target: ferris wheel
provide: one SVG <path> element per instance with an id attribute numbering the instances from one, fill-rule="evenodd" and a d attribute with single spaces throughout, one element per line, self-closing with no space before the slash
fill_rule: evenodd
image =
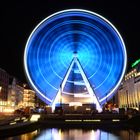
<path id="1" fill-rule="evenodd" d="M 80 81 L 77 85 L 85 85 L 87 89 L 86 92 L 88 92 L 92 95 L 96 97 L 97 102 L 101 105 L 105 103 L 106 99 L 110 99 L 114 94 L 121 82 L 125 72 L 126 68 L 127 58 L 125 46 L 124 42 L 120 34 L 116 28 L 106 19 L 100 15 L 90 11 L 79 9 L 71 9 L 67 10 L 64 10 L 53 14 L 46 18 L 38 24 L 32 32 L 28 39 L 25 49 L 24 56 L 24 63 L 25 71 L 28 80 L 33 89 L 37 92 L 38 96 L 46 103 L 52 105 L 61 89 L 63 88 L 63 91 L 66 83 L 70 85 L 77 84 L 74 80 L 68 78 L 72 70 L 75 74 L 80 73 L 83 80 Z M 75 94 L 76 91 L 72 91 L 67 88 L 64 94 Z"/>

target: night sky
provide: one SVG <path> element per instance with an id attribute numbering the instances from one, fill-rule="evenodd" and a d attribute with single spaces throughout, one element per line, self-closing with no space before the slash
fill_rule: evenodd
<path id="1" fill-rule="evenodd" d="M 118 30 L 122 36 L 124 40 L 126 46 L 128 57 L 128 69 L 130 69 L 130 66 L 135 60 L 140 58 L 140 5 L 137 1 L 121 0 L 52 0 L 40 1 L 42 0 L 34 1 L 30 0 L 26 1 L 27 0 L 17 1 L 13 0 L 12 2 L 5 2 L 0 4 L 0 36 L 1 34 L 0 41 L 0 68 L 4 69 L 10 74 L 18 78 L 21 82 L 26 82 L 26 79 L 24 71 L 23 62 L 23 57 L 25 45 L 28 38 L 31 32 L 39 22 L 51 14 L 58 11 L 66 9 L 72 9 L 77 8 L 89 10 L 97 13 L 103 16 L 109 20 Z"/>

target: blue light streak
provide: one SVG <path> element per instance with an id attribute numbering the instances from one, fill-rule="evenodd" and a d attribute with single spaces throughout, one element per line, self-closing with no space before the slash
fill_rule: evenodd
<path id="1" fill-rule="evenodd" d="M 27 42 L 24 55 L 24 61 L 25 71 L 30 84 L 44 102 L 50 104 L 56 95 L 60 87 L 60 85 L 73 58 L 73 53 L 77 51 L 77 56 L 80 62 L 89 81 L 94 89 L 96 95 L 99 99 L 100 103 L 102 104 L 108 99 L 112 97 L 119 85 L 123 77 L 125 72 L 127 59 L 125 47 L 124 43 L 121 36 L 117 30 L 111 23 L 101 16 L 95 13 L 89 11 L 78 9 L 71 9 L 58 12 L 48 17 L 38 24 L 31 34 Z"/>

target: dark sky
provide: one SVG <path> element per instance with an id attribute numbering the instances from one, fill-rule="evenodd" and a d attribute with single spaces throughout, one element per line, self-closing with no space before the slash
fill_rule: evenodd
<path id="1" fill-rule="evenodd" d="M 138 0 L 137 1 L 123 0 L 49 0 L 43 1 L 39 0 L 37 1 L 27 0 L 29 1 L 24 0 L 20 0 L 16 1 L 14 0 L 9 3 L 5 1 L 4 3 L 0 4 L 0 36 L 1 34 L 0 41 L 0 67 L 6 70 L 9 74 L 13 75 L 23 82 L 26 82 L 23 65 L 23 55 L 26 42 L 31 32 L 39 22 L 51 14 L 58 11 L 66 9 L 78 8 L 83 9 L 90 10 L 99 14 L 103 16 L 109 20 L 119 31 L 123 38 L 126 46 L 128 57 L 128 69 L 130 66 L 130 64 L 140 57 L 140 18 L 140 4 L 138 4 Z"/>

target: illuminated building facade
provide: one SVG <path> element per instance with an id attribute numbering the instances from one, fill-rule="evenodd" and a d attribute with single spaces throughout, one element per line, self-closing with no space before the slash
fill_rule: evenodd
<path id="1" fill-rule="evenodd" d="M 28 106 L 33 107 L 35 106 L 35 92 L 26 87 L 27 85 L 20 82 L 16 79 L 13 77 L 11 78 L 10 79 L 11 83 L 9 85 L 8 95 L 7 106 L 12 107 L 15 109 L 20 108 L 24 108 Z"/>
<path id="2" fill-rule="evenodd" d="M 34 91 L 30 89 L 24 89 L 23 98 L 23 106 L 25 107 L 29 106 L 30 107 L 35 107 L 35 91 Z"/>
<path id="3" fill-rule="evenodd" d="M 140 109 L 140 59 L 138 60 L 134 63 L 133 63 L 131 67 L 132 67 L 131 71 L 126 74 L 124 79 L 120 86 L 119 90 L 118 91 L 118 103 L 120 108 L 131 108 Z"/>
<path id="4" fill-rule="evenodd" d="M 20 85 L 19 83 L 16 79 L 12 77 L 11 79 L 10 77 L 10 82 L 12 83 L 9 83 L 8 98 L 8 102 L 9 106 L 12 106 L 16 108 L 21 107 L 22 107 L 23 96 L 24 90 L 24 88 L 21 83 Z"/>
<path id="5" fill-rule="evenodd" d="M 27 84 L 24 84 L 18 80 L 14 77 L 10 75 L 4 70 L 0 68 L 0 112 L 12 112 L 16 109 L 20 108 L 24 108 L 28 106 L 33 107 L 35 106 L 35 99 L 38 100 L 35 97 L 35 92 L 29 88 L 28 89 L 25 85 Z"/>
<path id="6" fill-rule="evenodd" d="M 10 104 L 10 105 L 15 107 L 16 108 L 24 108 L 28 106 L 33 107 L 35 106 L 35 92 L 32 90 L 28 88 L 26 84 L 21 83 L 14 78 L 13 78 L 12 82 L 9 86 L 8 100 L 8 104 Z"/>

